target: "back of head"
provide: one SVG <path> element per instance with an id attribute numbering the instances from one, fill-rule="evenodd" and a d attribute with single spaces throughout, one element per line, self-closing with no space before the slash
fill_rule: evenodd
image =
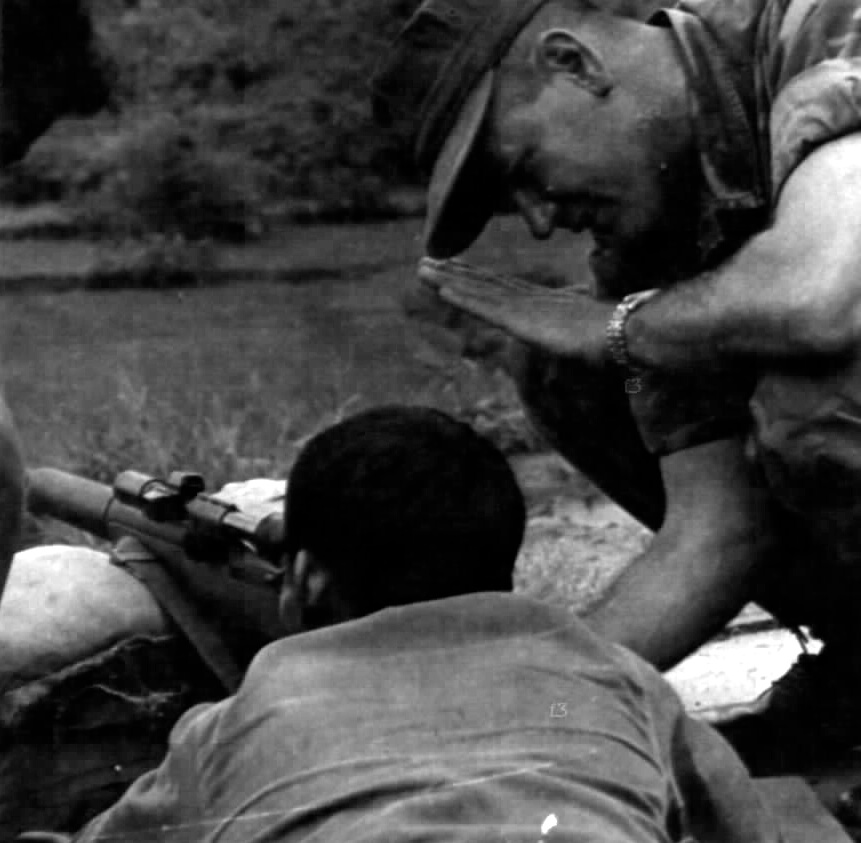
<path id="1" fill-rule="evenodd" d="M 479 591 L 506 591 L 512 588 L 512 573 L 525 528 L 525 505 L 515 477 L 503 454 L 467 426 L 436 410 L 416 407 L 386 406 L 357 414 L 314 437 L 301 452 L 291 473 L 286 508 L 287 552 L 294 557 L 301 549 L 310 552 L 328 568 L 337 587 L 358 615 L 389 606 L 436 599 Z"/>

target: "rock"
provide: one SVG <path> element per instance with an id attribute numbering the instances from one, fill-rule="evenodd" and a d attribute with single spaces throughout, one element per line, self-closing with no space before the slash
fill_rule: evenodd
<path id="1" fill-rule="evenodd" d="M 145 587 L 128 573 L 110 563 L 106 554 L 88 548 L 57 545 L 32 548 L 14 556 L 0 608 L 0 687 L 7 689 L 76 663 L 121 641 L 139 635 L 166 635 L 170 630 L 170 623 Z"/>

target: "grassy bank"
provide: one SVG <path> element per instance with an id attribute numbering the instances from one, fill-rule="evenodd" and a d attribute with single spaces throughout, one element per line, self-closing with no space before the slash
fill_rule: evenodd
<path id="1" fill-rule="evenodd" d="M 23 433 L 31 462 L 63 465 L 104 480 L 122 466 L 136 465 L 150 472 L 183 466 L 203 470 L 217 482 L 251 476 L 282 474 L 302 438 L 346 412 L 372 404 L 394 400 L 439 404 L 455 411 L 495 393 L 500 384 L 482 370 L 453 362 L 450 371 L 426 366 L 389 296 L 395 278 L 385 274 L 364 282 L 320 282 L 310 285 L 249 284 L 174 292 L 85 292 L 11 297 L 4 302 L 3 349 L 5 389 Z"/>

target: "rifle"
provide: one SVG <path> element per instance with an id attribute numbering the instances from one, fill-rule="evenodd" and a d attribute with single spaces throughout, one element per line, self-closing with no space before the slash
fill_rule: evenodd
<path id="1" fill-rule="evenodd" d="M 254 516 L 206 493 L 204 480 L 198 473 L 172 472 L 166 480 L 130 470 L 117 474 L 112 487 L 55 468 L 37 468 L 28 470 L 27 508 L 33 515 L 48 515 L 113 543 L 127 536 L 136 540 L 160 563 L 158 577 L 170 579 L 169 589 L 177 589 L 223 634 L 240 662 L 282 634 L 278 613 L 278 595 L 283 572 L 284 525 L 281 515 Z M 149 576 L 139 577 L 152 587 Z M 182 621 L 169 611 L 181 627 Z M 158 600 L 157 588 L 151 587 Z"/>

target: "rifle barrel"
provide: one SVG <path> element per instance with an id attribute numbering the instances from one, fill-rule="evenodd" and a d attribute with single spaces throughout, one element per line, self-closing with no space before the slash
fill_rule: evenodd
<path id="1" fill-rule="evenodd" d="M 110 538 L 107 529 L 106 512 L 114 496 L 112 487 L 56 469 L 44 467 L 27 470 L 27 507 L 35 515 L 49 515 L 102 538 Z"/>
<path id="2" fill-rule="evenodd" d="M 262 645 L 281 635 L 283 629 L 278 612 L 278 590 L 268 583 L 240 582 L 223 559 L 199 560 L 188 557 L 187 550 L 188 524 L 175 521 L 158 522 L 151 519 L 140 509 L 120 501 L 112 487 L 56 469 L 36 468 L 28 471 L 27 506 L 33 514 L 51 516 L 112 542 L 126 536 L 137 539 L 157 558 L 192 598 L 220 617 L 230 618 L 230 627 Z M 264 519 L 245 538 L 261 540 L 273 563 L 279 557 L 283 527 L 281 518 L 274 515 Z M 233 522 L 229 526 L 243 535 L 248 527 L 238 513 L 228 512 Z M 235 541 L 237 535 L 225 532 L 224 542 Z"/>

